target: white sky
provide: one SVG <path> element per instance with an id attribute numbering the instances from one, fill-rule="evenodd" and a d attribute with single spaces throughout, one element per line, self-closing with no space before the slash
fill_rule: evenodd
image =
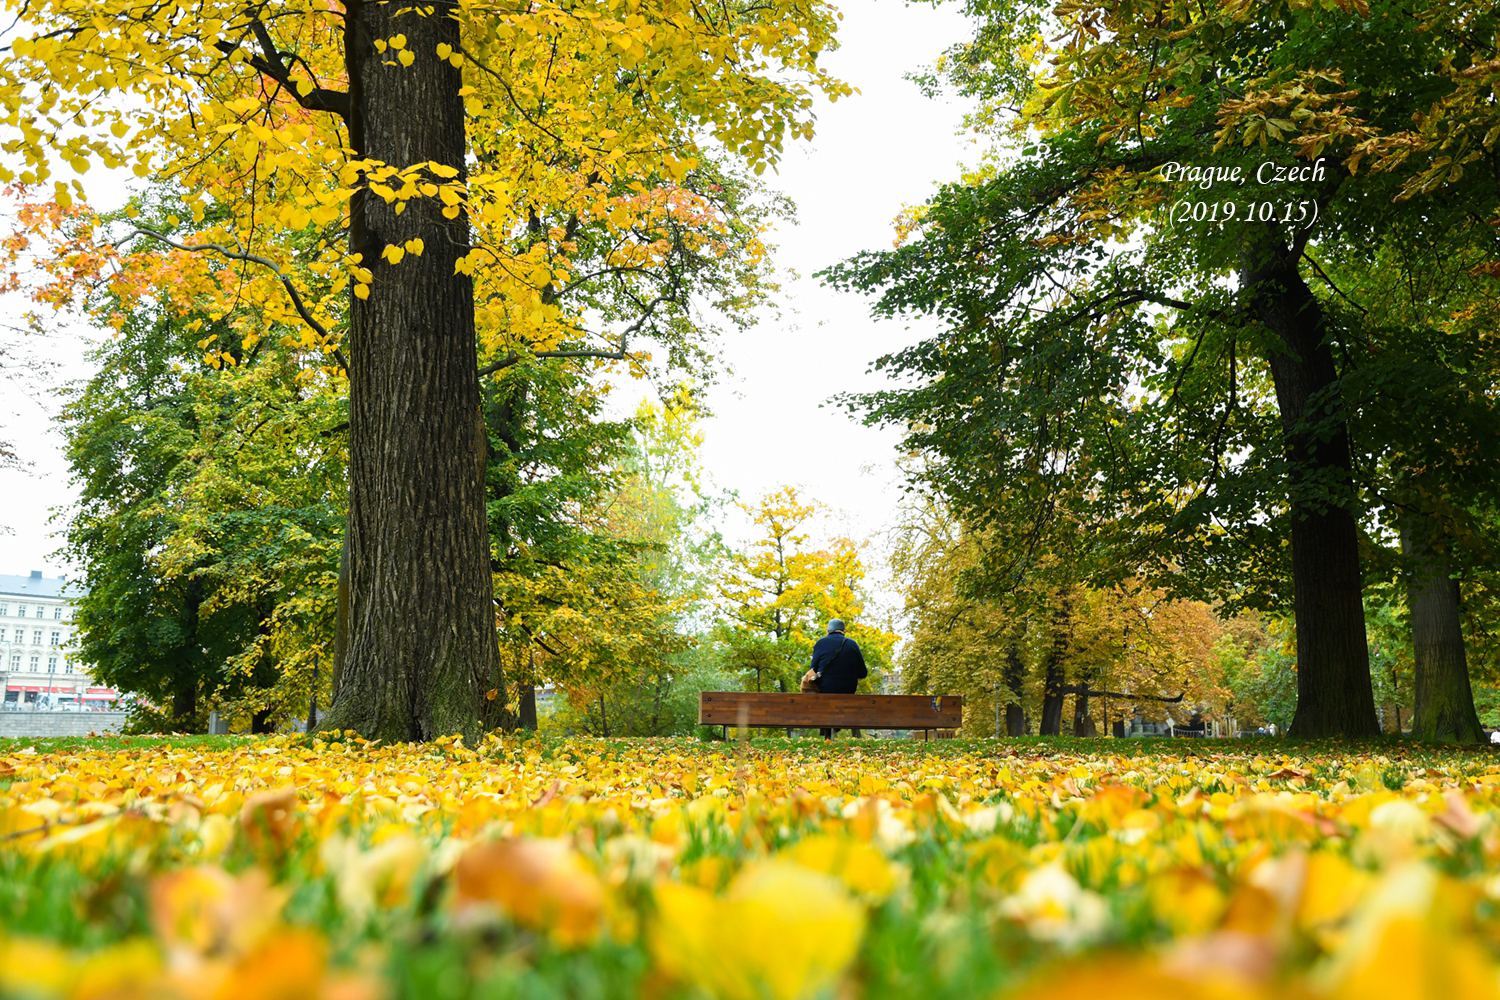
<path id="1" fill-rule="evenodd" d="M 825 290 L 809 275 L 861 250 L 891 246 L 893 220 L 904 204 L 923 201 L 938 182 L 956 177 L 959 163 L 978 159 L 978 151 L 957 134 L 962 103 L 929 101 L 903 75 L 932 61 L 943 48 L 966 35 L 964 19 L 953 8 L 905 5 L 895 0 L 852 0 L 844 5 L 841 48 L 827 57 L 830 70 L 860 90 L 860 94 L 818 108 L 817 135 L 790 148 L 772 182 L 798 205 L 798 223 L 774 233 L 779 266 L 802 277 L 783 276 L 780 315 L 723 345 L 733 373 L 709 394 L 715 416 L 704 424 L 703 465 L 713 481 L 750 501 L 783 485 L 794 485 L 838 514 L 822 528 L 861 539 L 878 535 L 891 521 L 899 494 L 894 466 L 896 434 L 864 427 L 827 403 L 832 395 L 879 384 L 866 370 L 875 357 L 919 340 L 920 332 L 901 323 L 874 323 L 864 299 Z M 49 578 L 70 569 L 59 557 L 49 513 L 72 501 L 58 436 L 49 422 L 59 402 L 49 390 L 85 374 L 82 337 L 74 331 L 31 342 L 34 352 L 59 366 L 43 380 L 5 378 L 0 384 L 0 439 L 12 441 L 30 468 L 22 472 L 0 470 L 0 524 L 12 532 L 0 537 L 0 574 L 41 569 Z M 13 312 L 17 305 L 0 300 L 0 311 Z M 116 202 L 91 191 L 98 204 Z"/>

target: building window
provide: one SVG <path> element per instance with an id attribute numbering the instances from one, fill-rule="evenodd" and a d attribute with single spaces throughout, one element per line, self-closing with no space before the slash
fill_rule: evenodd
<path id="1" fill-rule="evenodd" d="M 55 673 L 57 669 L 57 657 L 53 656 L 48 658 L 48 673 Z"/>
<path id="2" fill-rule="evenodd" d="M 61 631 L 55 630 L 50 633 L 50 645 L 57 646 L 60 644 Z"/>
<path id="3" fill-rule="evenodd" d="M 53 612 L 53 618 L 56 620 L 61 620 L 63 616 L 63 607 L 59 605 L 54 607 Z"/>
<path id="4" fill-rule="evenodd" d="M 42 641 L 42 631 L 38 629 L 33 631 L 32 645 L 41 645 Z"/>
<path id="5" fill-rule="evenodd" d="M 23 604 L 19 604 L 17 607 L 17 616 L 25 619 L 27 611 L 27 605 Z"/>
<path id="6" fill-rule="evenodd" d="M 13 654 L 11 660 L 11 669 L 14 671 L 19 671 L 21 667 L 21 658 L 20 654 Z"/>
<path id="7" fill-rule="evenodd" d="M 73 662 L 64 657 L 64 667 L 66 673 L 74 673 L 74 667 Z"/>
<path id="8" fill-rule="evenodd" d="M 8 603 L 0 603 L 0 616 L 7 616 L 9 613 L 9 607 Z"/>
<path id="9" fill-rule="evenodd" d="M 42 605 L 37 605 L 35 612 L 35 617 L 39 619 L 44 616 L 44 609 Z"/>
<path id="10" fill-rule="evenodd" d="M 30 670 L 33 672 L 39 672 L 39 665 L 40 659 L 38 655 L 32 655 L 30 658 Z"/>

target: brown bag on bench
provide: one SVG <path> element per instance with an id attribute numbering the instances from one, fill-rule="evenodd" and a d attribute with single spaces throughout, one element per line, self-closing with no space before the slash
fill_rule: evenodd
<path id="1" fill-rule="evenodd" d="M 801 693 L 821 693 L 821 689 L 819 679 L 813 670 L 810 667 L 801 679 L 800 686 Z"/>

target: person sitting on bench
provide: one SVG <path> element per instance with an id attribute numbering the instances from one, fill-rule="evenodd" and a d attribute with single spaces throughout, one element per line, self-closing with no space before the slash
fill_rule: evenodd
<path id="1" fill-rule="evenodd" d="M 829 621 L 826 635 L 817 641 L 813 648 L 810 668 L 817 680 L 821 693 L 856 693 L 858 681 L 869 675 L 862 653 L 856 642 L 845 635 L 845 621 L 836 618 Z M 835 730 L 825 727 L 819 731 L 824 738 L 831 738 Z"/>

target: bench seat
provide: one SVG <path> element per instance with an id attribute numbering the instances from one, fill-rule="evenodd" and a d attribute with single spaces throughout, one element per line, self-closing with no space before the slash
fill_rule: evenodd
<path id="1" fill-rule="evenodd" d="M 955 695 L 942 696 L 706 691 L 700 694 L 699 723 L 726 727 L 892 729 L 922 730 L 959 729 L 962 723 L 962 697 Z"/>

